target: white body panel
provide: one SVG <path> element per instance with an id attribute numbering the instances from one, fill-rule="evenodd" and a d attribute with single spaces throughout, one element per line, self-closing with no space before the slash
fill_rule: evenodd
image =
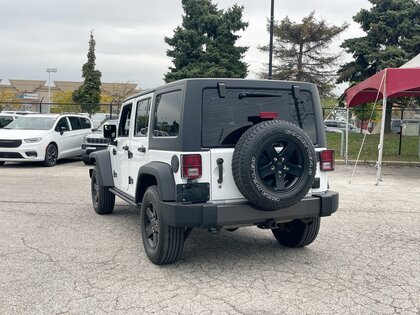
<path id="1" fill-rule="evenodd" d="M 22 144 L 18 147 L 14 148 L 6 147 L 0 147 L 0 154 L 6 152 L 11 153 L 17 153 L 21 154 L 23 158 L 1 158 L 1 154 L 0 157 L 0 161 L 14 161 L 18 162 L 31 161 L 43 161 L 45 157 L 45 153 L 47 146 L 51 143 L 56 143 L 58 148 L 58 159 L 77 156 L 81 156 L 81 146 L 84 136 L 91 133 L 91 129 L 87 129 L 69 130 L 62 133 L 55 130 L 58 119 L 52 128 L 48 130 L 37 130 L 15 129 L 0 129 L 0 140 L 22 140 Z M 41 138 L 40 141 L 33 143 L 28 143 L 23 140 L 31 138 Z M 37 157 L 28 156 L 26 152 L 37 152 Z M 60 119 L 63 116 L 56 115 Z"/>

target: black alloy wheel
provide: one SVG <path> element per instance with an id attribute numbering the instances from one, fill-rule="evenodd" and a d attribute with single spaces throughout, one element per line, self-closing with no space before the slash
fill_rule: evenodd
<path id="1" fill-rule="evenodd" d="M 58 150 L 55 144 L 49 144 L 46 149 L 46 151 L 44 161 L 44 166 L 51 167 L 56 165 L 58 158 Z"/>
<path id="2" fill-rule="evenodd" d="M 145 226 L 145 232 L 148 244 L 149 244 L 150 248 L 154 249 L 157 247 L 160 235 L 160 231 L 158 218 L 155 210 L 153 205 L 150 201 L 149 203 L 146 207 Z"/>
<path id="3" fill-rule="evenodd" d="M 301 178 L 303 170 L 303 157 L 299 153 L 297 148 L 293 141 L 289 140 L 284 140 L 279 142 L 269 143 L 264 147 L 258 159 L 258 175 L 260 178 L 262 184 L 267 188 L 274 191 L 290 190 L 298 181 Z"/>

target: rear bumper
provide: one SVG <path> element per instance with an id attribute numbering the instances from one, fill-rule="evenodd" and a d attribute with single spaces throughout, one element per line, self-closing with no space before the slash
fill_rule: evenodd
<path id="1" fill-rule="evenodd" d="M 162 202 L 161 207 L 162 213 L 165 223 L 172 226 L 187 227 L 218 228 L 232 226 L 242 226 L 263 224 L 269 221 L 276 221 L 278 222 L 304 218 L 329 216 L 338 210 L 339 196 L 338 192 L 328 191 L 325 193 L 306 198 L 293 206 L 288 208 L 272 211 L 266 211 L 258 210 L 248 203 L 234 204 L 218 204 L 210 203 L 184 204 L 173 202 Z"/>

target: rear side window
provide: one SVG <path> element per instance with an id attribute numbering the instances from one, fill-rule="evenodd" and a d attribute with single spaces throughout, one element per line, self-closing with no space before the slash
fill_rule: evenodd
<path id="1" fill-rule="evenodd" d="M 202 147 L 234 147 L 242 134 L 257 121 L 262 113 L 276 114 L 277 119 L 288 121 L 302 128 L 307 133 L 314 144 L 317 144 L 316 135 L 313 101 L 312 95 L 309 91 L 301 90 L 299 100 L 294 98 L 291 90 L 243 89 L 226 89 L 225 97 L 220 97 L 217 89 L 213 88 L 203 89 L 202 132 Z"/>
<path id="2" fill-rule="evenodd" d="M 161 94 L 157 95 L 156 100 L 154 114 L 154 123 L 153 136 L 157 137 L 170 136 L 177 136 L 179 132 L 179 126 L 181 114 L 182 98 L 182 90 Z"/>
<path id="3" fill-rule="evenodd" d="M 82 129 L 80 119 L 79 121 L 79 117 L 69 116 L 68 118 L 70 121 L 70 123 L 73 131 L 74 130 Z"/>

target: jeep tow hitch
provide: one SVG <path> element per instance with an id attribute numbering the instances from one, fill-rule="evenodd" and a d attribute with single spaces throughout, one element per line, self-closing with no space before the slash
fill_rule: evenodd
<path id="1" fill-rule="evenodd" d="M 275 229 L 279 228 L 279 223 L 273 220 L 267 220 L 267 221 L 261 224 L 258 224 L 257 227 L 261 229 Z"/>

